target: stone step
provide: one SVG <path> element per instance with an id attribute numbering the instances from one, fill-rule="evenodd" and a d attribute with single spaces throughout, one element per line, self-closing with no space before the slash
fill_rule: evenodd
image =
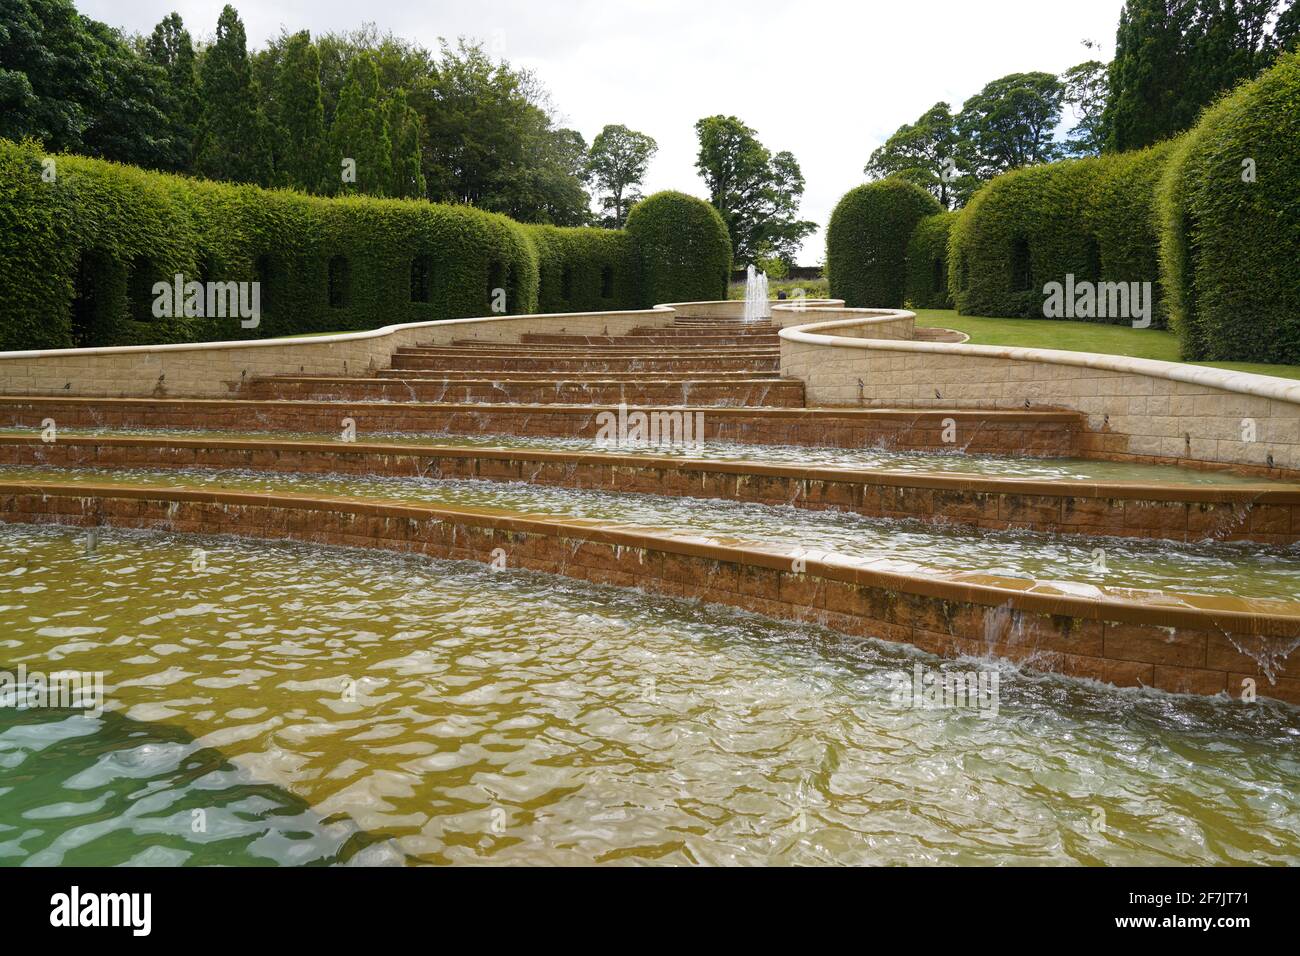
<path id="1" fill-rule="evenodd" d="M 775 379 L 652 381 L 633 383 L 571 380 L 551 382 L 483 379 L 456 381 L 401 379 L 294 376 L 271 376 L 252 379 L 239 394 L 252 398 L 343 401 L 366 400 L 533 404 L 561 404 L 616 403 L 662 405 L 673 404 L 799 407 L 803 405 L 803 382 Z"/>
<path id="2" fill-rule="evenodd" d="M 391 432 L 596 438 L 603 412 L 619 413 L 618 406 L 482 404 L 358 400 L 347 402 L 287 400 L 140 398 L 83 398 L 59 396 L 0 396 L 0 426 L 41 431 L 45 418 L 52 418 L 63 428 L 234 430 L 244 432 L 339 432 L 344 418 L 352 418 L 359 434 Z M 1078 412 L 1034 409 L 876 408 L 745 408 L 705 407 L 704 439 L 740 443 L 953 452 L 950 427 L 954 423 L 966 454 L 1053 457 L 1078 457 L 1087 418 Z M 661 411 L 645 405 L 627 411 Z"/>
<path id="3" fill-rule="evenodd" d="M 713 346 L 668 351 L 662 346 L 646 346 L 639 349 L 622 349 L 616 346 L 565 346 L 523 345 L 514 342 L 513 345 L 491 346 L 450 345 L 446 346 L 431 346 L 413 345 L 401 346 L 392 354 L 401 355 L 473 356 L 471 358 L 489 358 L 493 356 L 531 356 L 535 358 L 575 359 L 590 358 L 605 359 L 670 358 L 674 356 L 691 359 L 726 358 L 777 358 L 781 353 L 780 347 L 774 346 L 735 347 Z"/>
<path id="4" fill-rule="evenodd" d="M 917 520 L 943 526 L 1187 541 L 1242 541 L 1285 546 L 1300 543 L 1300 485 L 1268 482 L 1233 484 L 1115 481 L 1062 481 L 954 473 L 918 473 L 877 468 L 825 467 L 763 463 L 757 447 L 754 460 L 708 459 L 704 448 L 677 447 L 671 455 L 651 445 L 635 444 L 580 451 L 539 448 L 463 447 L 431 437 L 420 445 L 364 435 L 349 443 L 337 440 L 153 435 L 61 435 L 56 443 L 45 443 L 34 431 L 23 435 L 0 435 L 0 465 L 87 468 L 213 468 L 264 472 L 467 478 L 621 492 L 700 497 L 816 509 L 833 508 L 876 518 Z M 694 439 L 681 418 L 660 421 L 661 442 L 689 446 Z"/>
<path id="5" fill-rule="evenodd" d="M 587 358 L 558 358 L 531 356 L 513 356 L 417 355 L 398 353 L 392 357 L 391 369 L 432 371 L 441 369 L 478 370 L 485 372 L 501 372 L 533 370 L 572 374 L 600 374 L 613 372 L 642 373 L 670 372 L 688 374 L 731 372 L 773 372 L 779 370 L 779 357 L 707 358 L 642 357 L 628 358 L 594 356 Z"/>
<path id="6" fill-rule="evenodd" d="M 739 326 L 720 328 L 700 327 L 696 328 L 680 327 L 659 328 L 642 326 L 630 330 L 629 335 L 690 338 L 724 335 L 748 338 L 777 337 L 777 330 L 769 326 L 758 328 Z"/>
<path id="7" fill-rule="evenodd" d="M 521 342 L 531 344 L 565 344 L 595 346 L 615 345 L 634 346 L 662 346 L 667 345 L 680 347 L 684 345 L 682 338 L 669 335 L 647 335 L 599 336 L 556 333 L 528 333 L 521 336 Z M 699 345 L 722 346 L 738 346 L 758 342 L 779 345 L 779 337 L 772 335 L 767 337 L 751 336 L 711 335 L 691 338 L 689 344 L 691 348 Z"/>
<path id="8" fill-rule="evenodd" d="M 752 369 L 724 370 L 709 369 L 684 371 L 610 370 L 598 370 L 584 369 L 576 372 L 544 368 L 539 369 L 529 368 L 522 369 L 440 368 L 426 369 L 398 368 L 380 369 L 375 372 L 375 377 L 390 379 L 451 380 L 473 380 L 498 379 L 543 381 L 594 382 L 624 381 L 633 382 L 694 381 L 705 379 L 712 381 L 743 381 L 761 379 L 781 380 L 777 369 L 757 371 Z"/>

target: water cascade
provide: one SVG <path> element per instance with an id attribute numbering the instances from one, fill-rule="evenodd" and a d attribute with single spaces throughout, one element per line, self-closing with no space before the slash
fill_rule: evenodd
<path id="1" fill-rule="evenodd" d="M 747 274 L 745 295 L 744 318 L 746 322 L 756 321 L 770 317 L 770 305 L 768 297 L 768 282 L 766 273 L 758 272 L 752 264 L 747 267 Z"/>

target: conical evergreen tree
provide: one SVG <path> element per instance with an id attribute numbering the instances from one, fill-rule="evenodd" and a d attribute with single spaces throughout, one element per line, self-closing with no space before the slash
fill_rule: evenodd
<path id="1" fill-rule="evenodd" d="M 399 89 L 389 99 L 387 105 L 387 121 L 393 149 L 392 162 L 392 185 L 388 195 L 404 198 L 424 198 L 426 194 L 426 184 L 421 168 L 422 152 L 422 122 L 418 112 L 409 106 L 408 98 L 405 91 Z"/>
<path id="2" fill-rule="evenodd" d="M 347 79 L 342 90 L 330 134 L 335 174 L 332 192 L 366 194 L 380 196 L 389 195 L 392 187 L 392 144 L 388 133 L 386 112 L 381 105 L 378 68 L 372 53 L 362 53 L 354 58 L 348 69 Z M 355 175 L 355 182 L 346 181 L 338 173 L 348 161 Z"/>
<path id="3" fill-rule="evenodd" d="M 244 27 L 233 7 L 227 4 L 219 17 L 215 42 L 205 53 L 200 72 L 202 108 L 195 151 L 195 171 L 210 178 L 265 185 L 272 183 L 272 173 L 267 124 L 257 107 L 258 98 L 253 87 Z"/>
<path id="4" fill-rule="evenodd" d="M 158 23 L 143 47 L 144 57 L 164 70 L 167 74 L 170 99 L 169 118 L 174 129 L 177 142 L 182 145 L 178 157 L 178 168 L 188 170 L 193 160 L 192 149 L 200 111 L 198 79 L 195 67 L 196 58 L 191 35 L 185 28 L 181 17 L 175 11 Z"/>
<path id="5" fill-rule="evenodd" d="M 276 74 L 275 123 L 279 143 L 277 177 L 282 184 L 310 192 L 319 192 L 329 171 L 325 151 L 324 113 L 320 77 L 320 55 L 308 32 L 303 31 L 288 38 L 284 45 L 279 68 Z"/>

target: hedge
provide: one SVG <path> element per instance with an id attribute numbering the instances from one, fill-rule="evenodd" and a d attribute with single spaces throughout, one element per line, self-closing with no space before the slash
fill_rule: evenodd
<path id="1" fill-rule="evenodd" d="M 537 251 L 539 278 L 538 311 L 546 313 L 620 310 L 637 308 L 641 303 L 638 293 L 638 270 L 631 237 L 627 232 L 594 228 L 560 228 L 552 226 L 528 226 L 528 230 Z"/>
<path id="2" fill-rule="evenodd" d="M 634 241 L 639 262 L 639 290 L 643 305 L 690 301 L 726 300 L 732 262 L 730 238 L 723 220 L 711 204 L 679 192 L 663 191 L 642 200 L 630 210 L 626 223 L 626 231 Z"/>
<path id="3" fill-rule="evenodd" d="M 1168 141 L 1143 150 L 1103 156 L 1085 208 L 1085 231 L 1096 240 L 1099 255 L 1101 280 L 1115 282 L 1150 282 L 1153 296 L 1152 328 L 1168 327 L 1167 306 L 1161 281 L 1158 233 L 1156 218 L 1156 191 L 1175 144 Z M 1111 322 L 1124 323 L 1124 318 L 1111 318 Z"/>
<path id="4" fill-rule="evenodd" d="M 907 270 L 906 303 L 913 309 L 946 309 L 952 307 L 952 299 L 948 284 L 947 265 L 948 244 L 950 229 L 958 214 L 954 211 L 946 211 L 927 216 L 920 220 L 913 231 L 907 247 Z"/>
<path id="5" fill-rule="evenodd" d="M 373 328 L 388 324 L 493 314 L 493 289 L 503 289 L 505 312 L 620 310 L 661 301 L 724 297 L 730 247 L 713 207 L 686 196 L 668 205 L 686 213 L 660 225 L 665 242 L 655 243 L 646 227 L 662 218 L 642 213 L 642 240 L 629 231 L 529 226 L 469 207 L 367 197 L 329 198 L 186 178 L 72 155 L 47 156 L 38 145 L 0 141 L 0 350 L 197 341 Z M 154 317 L 154 284 L 181 274 L 186 280 L 260 283 L 261 317 L 257 328 L 243 329 L 238 317 Z M 653 277 L 652 294 L 641 294 L 644 274 Z M 41 177 L 52 159 L 53 180 Z"/>
<path id="6" fill-rule="evenodd" d="M 1259 78 L 1241 86 L 1208 110 L 1193 130 L 1177 142 L 1158 188 L 1162 275 L 1169 303 L 1171 324 L 1179 335 L 1185 360 L 1236 361 L 1300 364 L 1300 149 L 1300 54 L 1289 54 Z M 1253 160 L 1254 182 L 1247 181 L 1246 160 Z"/>
<path id="7" fill-rule="evenodd" d="M 1043 317 L 1045 283 L 1066 281 L 1066 274 L 1096 282 L 1100 277 L 1099 250 L 1086 234 L 1085 209 L 1088 194 L 1100 170 L 1100 160 L 1083 159 L 1023 168 L 999 176 L 980 188 L 961 212 L 950 233 L 950 287 L 957 310 L 962 313 L 994 316 Z"/>
<path id="8" fill-rule="evenodd" d="M 890 178 L 857 187 L 845 194 L 835 208 L 828 224 L 826 266 L 830 297 L 844 299 L 848 307 L 901 308 L 906 296 L 906 259 L 908 244 L 916 225 L 923 219 L 943 211 L 938 201 L 918 185 L 896 178 Z"/>

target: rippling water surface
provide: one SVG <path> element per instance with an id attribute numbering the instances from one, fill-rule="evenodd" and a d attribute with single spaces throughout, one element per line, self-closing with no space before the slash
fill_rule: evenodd
<path id="1" fill-rule="evenodd" d="M 357 442 L 424 444 L 481 448 L 493 447 L 592 453 L 610 453 L 736 461 L 750 461 L 811 467 L 839 467 L 898 471 L 908 473 L 952 473 L 1023 479 L 1224 484 L 1255 483 L 1259 480 L 1218 472 L 1168 466 L 1068 458 L 1009 457 L 986 455 L 893 451 L 875 447 L 852 449 L 814 446 L 764 445 L 710 441 L 698 447 L 645 445 L 609 448 L 590 438 L 539 437 L 358 432 Z M 268 440 L 337 441 L 338 434 L 274 432 L 142 430 L 140 429 L 60 429 L 60 435 L 126 435 Z M 38 429 L 7 429 L 0 433 L 33 434 Z"/>
<path id="2" fill-rule="evenodd" d="M 1055 677 L 1033 677 L 985 660 L 941 663 L 912 651 L 722 610 L 544 576 L 408 557 L 296 545 L 108 531 L 88 554 L 83 533 L 65 529 L 0 526 L 0 669 L 104 671 L 109 708 L 100 716 L 0 709 L 0 863 L 1011 863 L 1300 863 L 1300 710 L 1107 689 Z M 1000 667 L 996 708 L 935 710 L 906 706 L 893 692 L 918 664 L 933 672 Z"/>
<path id="3" fill-rule="evenodd" d="M 1300 601 L 1300 546 L 1272 548 L 1255 544 L 1186 544 L 1169 541 L 947 529 L 917 522 L 884 520 L 847 513 L 701 499 L 569 489 L 512 482 L 280 474 L 222 470 L 56 469 L 41 467 L 0 467 L 0 480 L 32 480 L 140 483 L 168 487 L 200 487 L 263 492 L 319 493 L 458 506 L 487 507 L 554 516 L 571 516 L 729 541 L 742 540 L 831 553 L 907 572 L 941 571 L 951 573 L 968 571 L 1071 584 Z"/>

